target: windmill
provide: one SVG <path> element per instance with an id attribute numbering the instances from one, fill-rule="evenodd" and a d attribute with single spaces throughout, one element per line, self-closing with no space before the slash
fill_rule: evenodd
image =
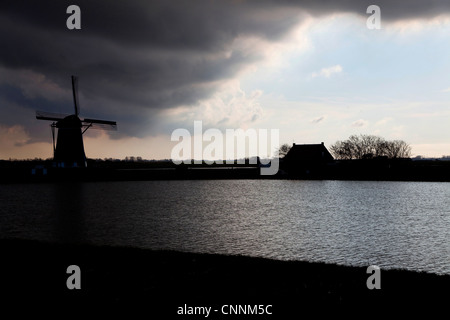
<path id="1" fill-rule="evenodd" d="M 102 120 L 86 118 L 80 120 L 79 113 L 79 108 L 77 86 L 77 78 L 72 75 L 72 85 L 75 114 L 64 114 L 36 111 L 36 119 L 53 121 L 51 125 L 53 144 L 54 160 L 58 167 L 86 167 L 86 159 L 82 135 L 90 128 L 94 129 L 113 130 L 117 129 L 115 121 Z M 55 131 L 57 131 L 57 137 L 55 143 Z"/>

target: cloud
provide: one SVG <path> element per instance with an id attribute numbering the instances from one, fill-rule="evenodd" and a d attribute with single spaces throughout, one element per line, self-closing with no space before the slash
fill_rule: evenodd
<path id="1" fill-rule="evenodd" d="M 319 77 L 319 76 L 323 77 L 328 78 L 333 74 L 342 72 L 343 68 L 339 65 L 337 65 L 330 67 L 326 68 L 322 68 L 319 72 L 316 72 L 312 73 L 312 77 Z"/>
<path id="2" fill-rule="evenodd" d="M 209 98 L 200 100 L 195 106 L 182 106 L 168 110 L 163 114 L 171 119 L 173 128 L 177 127 L 181 127 L 185 124 L 192 125 L 195 120 L 203 120 L 203 127 L 211 127 L 223 129 L 228 128 L 247 128 L 251 126 L 261 118 L 264 113 L 259 101 L 259 99 L 263 93 L 259 89 L 248 93 L 242 89 L 238 80 L 231 80 L 224 84 Z"/>
<path id="3" fill-rule="evenodd" d="M 358 119 L 360 120 L 357 120 L 353 122 L 352 122 L 351 126 L 354 127 L 366 127 L 369 123 L 368 121 L 363 119 Z"/>
<path id="4" fill-rule="evenodd" d="M 440 92 L 450 92 L 450 87 L 446 89 L 444 89 Z"/>
<path id="5" fill-rule="evenodd" d="M 81 115 L 96 118 L 117 120 L 120 130 L 114 135 L 119 137 L 128 136 L 142 137 L 157 132 L 154 128 L 160 128 L 157 117 L 163 110 L 184 107 L 196 110 L 200 104 L 216 104 L 226 85 L 254 63 L 265 58 L 264 47 L 258 44 L 275 42 L 289 32 L 303 18 L 299 8 L 294 10 L 287 5 L 278 5 L 269 2 L 261 7 L 246 2 L 222 1 L 218 2 L 204 1 L 131 1 L 126 4 L 104 1 L 89 2 L 81 0 L 76 3 L 81 8 L 82 30 L 70 31 L 65 27 L 67 1 L 56 2 L 43 0 L 39 2 L 14 2 L 0 5 L 0 38 L 5 45 L 0 52 L 0 66 L 3 77 L 0 82 L 0 98 L 6 102 L 2 107 L 9 106 L 3 113 L 15 113 L 14 106 L 19 105 L 28 110 L 32 118 L 35 110 L 70 113 L 73 109 L 70 75 L 78 75 Z M 11 125 L 19 123 L 18 117 L 1 118 L 0 123 Z M 251 112 L 248 117 L 255 121 L 259 116 Z"/>
<path id="6" fill-rule="evenodd" d="M 391 117 L 386 117 L 380 120 L 375 123 L 375 126 L 382 126 L 393 120 L 393 118 Z"/>
<path id="7" fill-rule="evenodd" d="M 312 121 L 310 122 L 315 124 L 320 122 L 324 120 L 325 118 L 325 116 L 321 116 L 317 118 L 310 120 Z"/>
<path id="8" fill-rule="evenodd" d="M 246 92 L 244 99 L 237 89 L 224 89 L 250 67 L 277 53 L 270 44 L 279 42 L 303 22 L 307 15 L 317 17 L 347 11 L 367 18 L 366 9 L 372 2 L 363 0 L 333 1 L 246 0 L 240 1 L 179 0 L 151 1 L 134 0 L 123 2 L 77 0 L 76 4 L 81 8 L 81 30 L 67 30 L 66 25 L 66 8 L 73 3 L 69 1 L 17 1 L 0 2 L 0 38 L 3 45 L 0 51 L 0 124 L 9 127 L 21 125 L 30 137 L 29 143 L 48 140 L 48 131 L 44 135 L 43 123 L 37 124 L 33 114 L 36 109 L 52 112 L 71 112 L 73 108 L 69 75 L 79 75 L 79 95 L 82 115 L 95 118 L 117 120 L 120 127 L 115 137 L 143 137 L 160 133 L 168 127 L 162 127 L 160 116 L 178 113 L 178 119 L 190 120 L 193 115 L 204 117 L 214 123 L 244 125 L 261 120 L 262 110 L 257 98 Z M 381 0 L 377 2 L 381 9 L 383 20 L 392 21 L 416 18 L 424 19 L 450 13 L 450 2 L 443 0 L 436 0 L 431 4 L 417 0 L 407 2 Z M 316 72 L 314 76 L 329 77 L 344 70 L 339 64 Z M 228 102 L 223 96 L 227 90 L 243 101 L 241 106 Z"/>
<path id="9" fill-rule="evenodd" d="M 10 158 L 14 159 L 35 158 L 35 157 L 46 158 L 51 157 L 52 147 L 50 143 L 30 143 L 31 139 L 23 126 L 18 125 L 10 126 L 11 127 L 0 125 L 0 159 L 6 159 Z M 32 156 L 30 156 L 30 148 L 32 152 Z"/>

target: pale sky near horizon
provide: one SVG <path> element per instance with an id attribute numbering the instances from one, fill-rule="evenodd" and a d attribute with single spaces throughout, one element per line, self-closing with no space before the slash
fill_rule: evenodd
<path id="1" fill-rule="evenodd" d="M 148 159 L 168 159 L 176 142 L 169 141 L 172 131 L 178 128 L 192 129 L 194 121 L 202 120 L 204 129 L 279 129 L 281 143 L 324 143 L 328 146 L 353 134 L 375 134 L 389 140 L 402 139 L 412 145 L 412 154 L 433 157 L 450 156 L 450 5 L 443 1 L 434 2 L 434 7 L 418 1 L 379 1 L 381 12 L 381 29 L 368 30 L 366 7 L 372 2 L 356 1 L 259 1 L 193 1 L 134 1 L 111 5 L 103 1 L 76 1 L 81 9 L 81 30 L 67 30 L 65 9 L 71 3 L 63 1 L 57 5 L 46 1 L 35 3 L 28 1 L 0 5 L 0 38 L 5 45 L 0 52 L 0 159 L 52 157 L 50 122 L 35 120 L 35 110 L 66 113 L 73 112 L 70 75 L 78 74 L 81 116 L 118 121 L 118 132 L 88 130 L 83 139 L 88 158 L 122 158 L 136 155 Z"/>

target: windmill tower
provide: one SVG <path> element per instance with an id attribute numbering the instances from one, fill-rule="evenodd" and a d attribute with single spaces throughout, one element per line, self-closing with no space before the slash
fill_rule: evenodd
<path id="1" fill-rule="evenodd" d="M 116 121 L 111 121 L 85 118 L 80 120 L 79 113 L 79 108 L 77 86 L 77 78 L 72 75 L 72 85 L 75 113 L 71 115 L 37 111 L 36 114 L 36 119 L 53 121 L 51 126 L 53 142 L 54 160 L 58 167 L 87 167 L 82 134 L 89 128 L 108 130 L 116 130 Z M 56 145 L 55 142 L 55 130 L 57 132 Z"/>

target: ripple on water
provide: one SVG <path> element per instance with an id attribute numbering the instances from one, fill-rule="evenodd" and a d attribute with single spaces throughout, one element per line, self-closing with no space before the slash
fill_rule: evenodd
<path id="1" fill-rule="evenodd" d="M 398 268 L 450 274 L 450 183 L 410 182 L 324 181 L 266 180 L 206 180 L 202 181 L 161 181 L 107 182 L 68 184 L 20 184 L 0 186 L 0 196 L 3 206 L 0 216 L 0 231 L 3 237 L 17 237 L 58 241 L 67 241 L 164 249 L 259 256 L 287 260 L 304 260 L 364 266 L 375 264 L 385 268 Z"/>

